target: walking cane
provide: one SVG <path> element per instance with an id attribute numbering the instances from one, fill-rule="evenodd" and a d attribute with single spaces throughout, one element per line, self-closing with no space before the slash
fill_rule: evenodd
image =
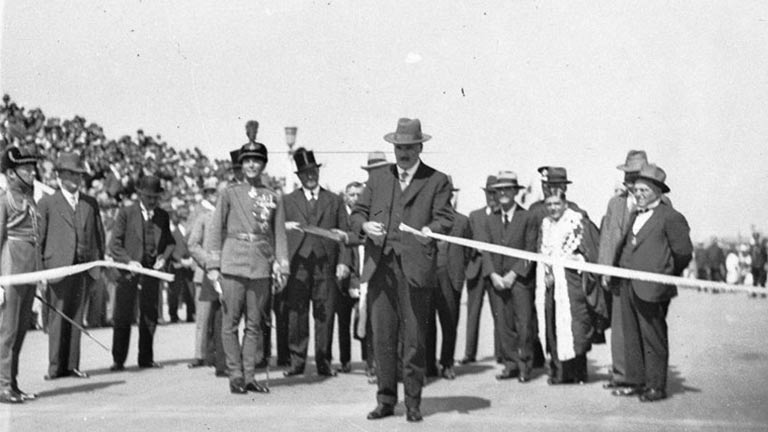
<path id="1" fill-rule="evenodd" d="M 51 304 L 38 294 L 35 294 L 35 298 L 39 300 L 46 306 L 52 310 L 63 318 L 76 328 L 83 334 L 92 340 L 106 351 L 110 353 L 110 349 L 108 348 L 94 337 L 83 327 L 77 323 L 72 319 Z"/>

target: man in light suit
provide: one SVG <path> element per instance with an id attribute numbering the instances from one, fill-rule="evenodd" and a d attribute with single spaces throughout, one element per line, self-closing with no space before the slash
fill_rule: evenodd
<path id="1" fill-rule="evenodd" d="M 348 217 L 341 197 L 319 186 L 319 164 L 315 161 L 314 152 L 299 147 L 293 156 L 302 186 L 284 197 L 289 257 L 291 270 L 284 295 L 289 317 L 289 346 L 291 358 L 291 367 L 283 373 L 287 377 L 304 374 L 309 340 L 309 308 L 311 300 L 315 334 L 315 361 L 318 375 L 335 377 L 336 373 L 330 366 L 330 353 L 336 304 L 339 294 L 339 280 L 349 276 L 349 263 L 340 262 L 341 244 L 337 241 L 305 233 L 300 226 L 313 226 L 335 231 L 341 235 L 348 230 Z"/>
<path id="2" fill-rule="evenodd" d="M 175 243 L 170 230 L 168 213 L 157 206 L 163 191 L 159 178 L 150 175 L 140 178 L 137 188 L 139 201 L 119 210 L 114 223 L 113 232 L 108 249 L 109 254 L 116 262 L 158 270 L 164 269 L 173 251 Z M 113 316 L 113 342 L 112 353 L 114 362 L 110 369 L 115 372 L 123 370 L 128 351 L 136 301 L 138 295 L 139 307 L 139 333 L 138 366 L 142 368 L 158 368 L 163 367 L 154 361 L 153 348 L 153 339 L 159 315 L 158 301 L 160 280 L 121 270 L 115 294 L 115 308 Z"/>
<path id="3" fill-rule="evenodd" d="M 424 235 L 417 235 L 400 230 L 401 222 L 425 234 L 449 232 L 453 224 L 453 212 L 450 206 L 451 187 L 447 176 L 421 162 L 419 155 L 430 136 L 422 133 L 420 120 L 400 118 L 396 132 L 385 135 L 384 139 L 394 145 L 396 164 L 371 173 L 365 189 L 352 214 L 353 231 L 366 234 L 366 255 L 361 281 L 369 283 L 368 304 L 372 323 L 377 373 L 377 407 L 368 414 L 368 419 L 373 420 L 393 415 L 397 398 L 398 338 L 402 336 L 403 344 L 402 362 L 406 412 L 406 419 L 410 422 L 422 421 L 420 406 L 426 366 L 425 348 L 432 278 L 435 269 L 436 243 Z"/>
<path id="4" fill-rule="evenodd" d="M 40 233 L 43 267 L 47 269 L 61 267 L 103 259 L 104 255 L 104 231 L 98 205 L 95 199 L 79 192 L 85 170 L 80 155 L 63 151 L 58 157 L 56 164 L 59 188 L 54 194 L 43 196 L 38 205 L 41 216 Z M 79 370 L 81 332 L 57 314 L 51 312 L 48 325 L 49 347 L 49 368 L 46 380 L 69 376 L 87 379 L 88 374 Z M 86 297 L 89 288 L 100 275 L 100 269 L 96 268 L 88 272 L 71 275 L 48 285 L 49 298 L 52 305 L 76 322 L 82 324 Z"/>
<path id="5" fill-rule="evenodd" d="M 628 386 L 614 389 L 612 395 L 621 396 L 638 395 L 641 402 L 651 402 L 666 398 L 666 388 L 669 352 L 666 317 L 671 299 L 677 295 L 676 286 L 629 279 L 621 281 L 620 293 L 626 365 L 625 382 Z M 662 194 L 669 192 L 664 171 L 655 165 L 650 164 L 642 167 L 634 184 L 633 191 L 637 204 L 637 210 L 633 212 L 619 257 L 620 268 L 677 276 L 681 275 L 692 258 L 693 247 L 690 238 L 690 231 L 686 218 L 662 200 Z"/>
<path id="6" fill-rule="evenodd" d="M 489 278 L 494 289 L 490 292 L 490 299 L 494 313 L 494 323 L 499 332 L 501 353 L 504 369 L 496 378 L 500 380 L 516 378 L 522 383 L 528 382 L 533 364 L 534 342 L 534 305 L 535 275 L 534 264 L 529 261 L 483 251 L 483 274 Z M 522 187 L 518 183 L 516 173 L 509 171 L 503 171 L 498 175 L 496 183 L 492 186 L 497 192 L 499 207 L 487 220 L 481 241 L 532 252 L 536 251 L 539 226 L 536 223 L 535 215 L 517 205 L 514 198 Z"/>
<path id="7" fill-rule="evenodd" d="M 482 255 L 480 251 L 473 249 L 470 255 L 470 259 L 465 270 L 467 298 L 467 313 L 466 336 L 465 354 L 460 363 L 465 364 L 475 363 L 476 359 L 480 320 L 483 301 L 486 292 L 490 293 L 492 287 L 489 280 L 482 274 Z M 477 240 L 481 239 L 481 234 L 485 229 L 486 220 L 495 210 L 497 206 L 496 193 L 490 186 L 497 182 L 496 176 L 491 175 L 487 177 L 486 184 L 483 189 L 486 197 L 486 206 L 469 213 L 469 226 L 472 240 Z M 494 354 L 496 359 L 500 361 L 500 355 L 498 331 L 494 328 Z"/>

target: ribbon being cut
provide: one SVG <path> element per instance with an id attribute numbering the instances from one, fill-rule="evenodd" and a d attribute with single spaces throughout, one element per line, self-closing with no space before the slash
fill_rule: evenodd
<path id="1" fill-rule="evenodd" d="M 174 275 L 159 271 L 140 267 L 136 267 L 125 264 L 112 261 L 101 260 L 91 262 L 56 268 L 32 272 L 0 276 L 0 286 L 6 286 L 30 284 L 35 284 L 42 281 L 56 281 L 68 276 L 92 269 L 96 267 L 109 267 L 141 274 L 169 282 L 174 281 Z"/>
<path id="2" fill-rule="evenodd" d="M 762 294 L 766 291 L 763 288 L 686 278 L 621 268 L 579 261 L 554 258 L 540 254 L 483 242 L 434 233 L 425 234 L 418 230 L 402 223 L 399 227 L 401 231 L 422 237 L 427 237 L 471 248 L 532 261 L 540 262 L 554 266 L 568 268 L 603 275 L 625 279 L 631 279 L 670 285 L 692 289 L 702 289 L 717 290 L 729 292 L 741 292 L 753 294 Z"/>

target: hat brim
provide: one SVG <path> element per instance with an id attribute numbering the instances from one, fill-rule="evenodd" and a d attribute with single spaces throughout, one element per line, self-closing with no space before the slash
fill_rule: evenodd
<path id="1" fill-rule="evenodd" d="M 623 165 L 618 165 L 616 168 L 619 170 L 626 172 L 638 172 L 640 171 L 642 167 L 641 165 L 637 166 L 622 164 Z"/>
<path id="2" fill-rule="evenodd" d="M 425 142 L 431 139 L 431 135 L 426 134 L 422 134 L 422 137 L 419 139 L 415 139 L 402 141 L 396 139 L 397 133 L 393 132 L 385 135 L 384 140 L 391 143 L 396 145 L 399 144 L 416 144 Z"/>
<path id="3" fill-rule="evenodd" d="M 662 193 L 669 193 L 670 189 L 665 183 L 658 180 L 657 179 L 645 176 L 638 176 L 637 180 L 645 180 L 655 185 L 660 188 Z"/>
<path id="4" fill-rule="evenodd" d="M 564 180 L 559 179 L 557 180 L 543 180 L 542 178 L 542 183 L 551 184 L 572 184 L 572 181 L 566 179 Z"/>
<path id="5" fill-rule="evenodd" d="M 295 173 L 299 173 L 299 172 L 307 170 L 311 168 L 319 168 L 323 165 L 321 164 L 320 164 L 314 163 L 316 164 L 311 164 L 304 166 L 299 169 L 296 170 Z"/>
<path id="6" fill-rule="evenodd" d="M 159 192 L 149 191 L 142 189 L 137 189 L 137 193 L 142 194 L 147 196 L 158 197 L 163 195 L 165 191 L 161 189 Z"/>
<path id="7" fill-rule="evenodd" d="M 360 167 L 364 170 L 369 170 L 373 169 L 387 166 L 391 164 L 390 162 L 384 161 L 380 161 L 382 162 L 377 162 L 364 166 Z"/>
<path id="8" fill-rule="evenodd" d="M 500 182 L 492 185 L 488 188 L 492 190 L 511 187 L 517 189 L 524 189 L 525 187 L 517 183 L 507 182 Z"/>
<path id="9" fill-rule="evenodd" d="M 80 169 L 72 167 L 68 167 L 59 166 L 55 167 L 56 171 L 67 171 L 76 173 L 81 174 L 88 174 L 88 172 L 84 169 Z"/>

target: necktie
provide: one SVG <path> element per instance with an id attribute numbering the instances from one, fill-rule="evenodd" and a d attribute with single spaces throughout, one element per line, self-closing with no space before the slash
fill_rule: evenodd
<path id="1" fill-rule="evenodd" d="M 400 184 L 401 190 L 405 189 L 407 187 L 407 183 L 408 173 L 405 171 L 403 171 L 400 175 Z"/>
<path id="2" fill-rule="evenodd" d="M 310 193 L 310 197 L 309 204 L 310 210 L 314 212 L 315 207 L 316 203 L 316 199 L 315 196 L 314 191 L 311 191 Z"/>
<path id="3" fill-rule="evenodd" d="M 506 228 L 509 224 L 509 218 L 508 214 L 504 213 L 503 215 L 503 219 L 504 227 Z"/>

